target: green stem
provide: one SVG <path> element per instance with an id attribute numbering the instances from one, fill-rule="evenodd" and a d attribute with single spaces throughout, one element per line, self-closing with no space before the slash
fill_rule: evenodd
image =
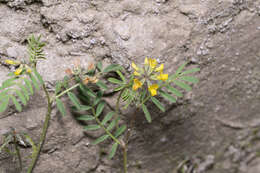
<path id="1" fill-rule="evenodd" d="M 16 133 L 14 129 L 13 132 L 13 138 L 15 147 L 16 153 L 18 157 L 20 167 L 20 171 L 22 171 L 22 161 L 20 151 L 18 147 L 18 142 L 16 138 Z"/>
<path id="2" fill-rule="evenodd" d="M 124 166 L 124 173 L 127 173 L 127 145 L 123 147 L 123 152 Z"/>
<path id="3" fill-rule="evenodd" d="M 114 135 L 109 132 L 104 126 L 101 122 L 96 115 L 95 109 L 92 107 L 92 112 L 95 118 L 95 119 L 101 128 L 103 128 L 106 133 L 117 143 L 121 146 L 122 145 L 120 141 L 115 137 L 114 136 Z"/>
<path id="4" fill-rule="evenodd" d="M 40 153 L 46 137 L 47 131 L 49 124 L 51 116 L 52 106 L 52 101 L 46 88 L 45 84 L 43 84 L 43 89 L 46 95 L 48 104 L 48 109 L 46 114 L 41 136 L 40 137 L 40 141 L 38 145 L 37 146 L 36 153 L 34 154 L 33 155 L 32 161 L 28 169 L 27 173 L 32 173 L 35 166 L 39 157 Z"/>
<path id="5" fill-rule="evenodd" d="M 80 83 L 77 83 L 77 84 L 67 89 L 56 96 L 55 95 L 55 99 L 61 97 L 62 96 L 71 90 L 72 90 L 80 85 Z"/>
<path id="6" fill-rule="evenodd" d="M 118 118 L 120 113 L 119 112 L 119 107 L 120 99 L 124 90 L 125 89 L 122 89 L 119 94 L 118 99 L 117 97 L 116 108 L 116 124 L 117 130 L 119 127 L 119 123 L 118 125 L 119 118 Z"/>

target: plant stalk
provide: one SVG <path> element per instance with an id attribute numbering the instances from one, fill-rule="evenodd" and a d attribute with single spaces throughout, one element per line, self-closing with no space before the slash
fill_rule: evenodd
<path id="1" fill-rule="evenodd" d="M 127 146 L 126 144 L 123 148 L 123 152 L 124 166 L 124 173 L 127 173 Z"/>
<path id="2" fill-rule="evenodd" d="M 20 151 L 18 147 L 18 142 L 16 138 L 16 133 L 14 129 L 13 132 L 13 137 L 16 153 L 19 161 L 20 171 L 22 171 L 22 161 Z"/>
<path id="3" fill-rule="evenodd" d="M 78 87 L 80 84 L 79 83 L 69 88 L 57 95 L 54 99 L 58 98 L 62 96 L 71 90 L 73 90 L 73 89 Z"/>
<path id="4" fill-rule="evenodd" d="M 40 140 L 36 150 L 36 154 L 35 152 L 32 156 L 33 157 L 30 165 L 28 169 L 27 173 L 32 173 L 35 166 L 36 166 L 41 150 L 45 140 L 49 124 L 51 116 L 52 106 L 52 102 L 48 92 L 46 88 L 45 84 L 43 84 L 43 89 L 45 93 L 47 98 L 48 108 L 47 112 L 45 116 L 45 119 L 43 127 L 41 137 L 40 135 Z"/>

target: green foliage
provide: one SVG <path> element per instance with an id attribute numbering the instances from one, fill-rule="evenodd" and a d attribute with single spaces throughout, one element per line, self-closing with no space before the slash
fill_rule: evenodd
<path id="1" fill-rule="evenodd" d="M 43 52 L 43 48 L 45 45 L 46 44 L 40 41 L 41 37 L 42 36 L 37 37 L 37 38 L 33 35 L 32 35 L 26 40 L 28 41 L 28 45 L 29 59 L 31 64 L 36 65 L 37 61 L 42 60 L 40 59 L 45 59 L 45 56 Z"/>
<path id="2" fill-rule="evenodd" d="M 43 88 L 48 102 L 48 107 L 41 137 L 38 145 L 35 144 L 29 135 L 25 134 L 21 135 L 16 133 L 12 133 L 5 136 L 3 144 L 0 147 L 0 152 L 5 151 L 12 153 L 7 147 L 14 142 L 16 149 L 16 154 L 21 162 L 19 149 L 16 142 L 23 136 L 32 148 L 32 164 L 29 166 L 28 173 L 31 173 L 36 163 L 46 135 L 51 112 L 53 108 L 53 102 L 55 102 L 58 110 L 62 116 L 66 116 L 66 108 L 60 97 L 67 96 L 72 104 L 71 108 L 79 115 L 76 120 L 85 122 L 84 129 L 90 133 L 93 131 L 99 131 L 103 133 L 91 143 L 94 145 L 107 141 L 106 144 L 111 143 L 111 148 L 108 156 L 110 159 L 114 157 L 118 148 L 123 149 L 124 161 L 124 169 L 125 173 L 127 169 L 126 161 L 127 155 L 126 153 L 133 122 L 135 121 L 135 116 L 132 117 L 131 123 L 123 123 L 120 121 L 121 115 L 120 108 L 127 109 L 130 105 L 143 111 L 145 117 L 148 123 L 152 123 L 152 116 L 149 110 L 150 104 L 154 105 L 163 112 L 167 111 L 164 105 L 161 101 L 163 99 L 171 103 L 176 103 L 178 98 L 183 96 L 185 91 L 192 91 L 192 85 L 200 81 L 192 75 L 200 70 L 199 68 L 184 70 L 188 63 L 184 63 L 178 68 L 174 74 L 168 75 L 163 72 L 164 64 L 157 66 L 157 61 L 154 59 L 145 59 L 144 65 L 140 67 L 132 63 L 132 67 L 134 71 L 129 77 L 120 65 L 112 64 L 105 67 L 100 61 L 96 65 L 92 64 L 86 69 L 79 66 L 68 70 L 69 75 L 64 77 L 62 81 L 57 81 L 54 94 L 52 98 L 47 90 L 41 75 L 37 71 L 36 65 L 38 61 L 45 58 L 43 50 L 45 43 L 41 42 L 39 37 L 31 36 L 28 40 L 29 63 L 23 62 L 16 62 L 9 60 L 5 62 L 10 65 L 16 64 L 18 68 L 13 72 L 8 74 L 8 79 L 4 81 L 0 87 L 0 113 L 6 111 L 10 102 L 14 104 L 16 110 L 21 112 L 24 106 L 28 104 L 29 100 L 36 90 Z M 106 103 L 104 97 L 111 95 L 110 85 L 106 84 L 111 82 L 113 89 L 113 93 L 119 92 L 114 109 Z M 108 111 L 107 107 L 112 109 Z"/>
<path id="3" fill-rule="evenodd" d="M 98 144 L 105 141 L 111 138 L 114 142 L 111 149 L 109 156 L 109 158 L 111 158 L 115 155 L 117 148 L 117 147 L 120 143 L 118 140 L 126 130 L 126 125 L 122 125 L 121 127 L 116 128 L 116 124 L 119 120 L 118 117 L 114 111 L 111 111 L 104 115 L 104 109 L 106 105 L 105 101 L 101 99 L 104 96 L 98 91 L 95 92 L 85 86 L 86 87 L 80 87 L 81 92 L 87 94 L 83 96 L 85 97 L 90 97 L 91 99 L 89 103 L 89 105 L 84 105 L 76 107 L 76 111 L 82 111 L 82 107 L 84 107 L 88 109 L 84 109 L 89 113 L 79 116 L 77 119 L 81 121 L 85 121 L 89 124 L 85 126 L 84 125 L 84 130 L 89 131 L 97 130 L 101 130 L 102 129 L 104 133 L 102 135 L 92 142 L 93 145 Z M 91 94 L 87 93 L 89 92 L 93 93 Z"/>
<path id="4" fill-rule="evenodd" d="M 28 103 L 29 99 L 34 93 L 33 85 L 37 91 L 38 89 L 39 91 L 41 83 L 43 82 L 41 78 L 39 78 L 39 74 L 35 69 L 32 73 L 21 75 L 23 76 L 12 77 L 8 79 L 3 82 L 1 87 L 0 88 L 0 112 L 4 112 L 7 108 L 10 100 L 12 101 L 15 106 L 16 110 L 20 112 L 22 111 L 22 109 L 21 102 L 25 107 Z"/>
<path id="5" fill-rule="evenodd" d="M 135 71 L 130 77 L 127 82 L 126 78 L 120 70 L 116 71 L 120 79 L 112 77 L 108 78 L 108 82 L 116 85 L 114 91 L 120 91 L 119 100 L 121 100 L 125 103 L 124 108 L 126 108 L 132 104 L 139 108 L 143 110 L 145 117 L 149 123 L 152 121 L 149 111 L 145 105 L 145 103 L 151 101 L 159 109 L 165 113 L 165 108 L 163 104 L 155 97 L 162 97 L 171 103 L 176 103 L 178 97 L 183 97 L 183 90 L 188 91 L 192 90 L 191 84 L 196 84 L 199 80 L 191 74 L 199 71 L 199 68 L 194 68 L 189 70 L 183 71 L 185 67 L 189 63 L 184 63 L 177 69 L 175 73 L 171 75 L 165 74 L 162 71 L 164 66 L 159 66 L 157 72 L 155 67 L 151 68 L 149 64 L 145 65 L 143 69 L 134 64 L 133 67 Z M 153 88 L 149 88 L 152 84 L 157 85 Z M 135 85 L 140 89 L 135 90 L 133 89 Z M 152 96 L 152 90 L 156 94 Z M 156 60 L 150 59 L 151 62 Z M 159 70 L 160 72 L 158 75 Z"/>

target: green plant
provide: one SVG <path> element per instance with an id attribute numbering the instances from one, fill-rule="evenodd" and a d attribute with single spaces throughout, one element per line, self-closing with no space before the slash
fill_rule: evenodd
<path id="1" fill-rule="evenodd" d="M 123 110 L 127 109 L 129 105 L 134 105 L 137 111 L 142 110 L 146 119 L 149 123 L 153 120 L 147 106 L 150 102 L 157 106 L 161 111 L 165 112 L 165 106 L 159 101 L 161 96 L 172 103 L 176 103 L 177 97 L 182 97 L 183 95 L 180 89 L 190 91 L 191 87 L 187 83 L 197 83 L 198 79 L 189 74 L 200 71 L 197 67 L 190 70 L 183 71 L 186 63 L 179 67 L 175 73 L 171 75 L 163 73 L 164 67 L 163 63 L 158 66 L 156 59 L 146 58 L 143 66 L 139 68 L 136 64 L 132 63 L 132 67 L 134 71 L 128 78 L 122 66 L 116 64 L 112 64 L 104 68 L 101 61 L 96 64 L 92 64 L 87 68 L 83 68 L 77 65 L 72 69 L 66 69 L 67 76 L 61 81 L 57 81 L 54 94 L 50 94 L 41 76 L 37 71 L 37 62 L 42 59 L 45 59 L 43 48 L 45 44 L 40 41 L 40 37 L 30 36 L 28 42 L 29 62 L 25 62 L 6 60 L 5 63 L 16 67 L 15 71 L 8 74 L 9 78 L 3 82 L 0 88 L 0 112 L 4 112 L 8 107 L 10 99 L 18 112 L 22 112 L 23 106 L 27 105 L 30 98 L 35 92 L 35 90 L 43 89 L 45 93 L 47 101 L 47 109 L 41 135 L 37 146 L 27 134 L 23 135 L 32 147 L 33 151 L 31 156 L 32 160 L 27 172 L 31 173 L 36 165 L 42 147 L 44 143 L 54 103 L 56 103 L 58 109 L 64 117 L 66 114 L 66 109 L 60 97 L 67 96 L 72 103 L 71 109 L 75 112 L 81 113 L 77 119 L 86 123 L 83 129 L 87 131 L 100 130 L 104 131 L 102 135 L 92 142 L 95 145 L 110 139 L 112 143 L 108 158 L 113 158 L 119 148 L 123 150 L 123 162 L 124 172 L 127 173 L 127 153 L 129 140 L 135 119 L 136 112 L 134 113 L 129 123 L 123 123 L 120 120 L 123 116 L 120 110 L 120 105 L 124 105 Z M 110 87 L 106 84 L 110 82 L 115 91 L 119 93 L 117 99 L 115 110 L 109 111 L 105 111 L 107 104 L 104 98 Z M 5 149 L 14 142 L 21 169 L 22 167 L 21 154 L 20 154 L 15 135 L 11 133 L 11 135 L 5 137 L 4 143 L 2 144 L 0 152 Z M 179 87 L 179 89 L 173 86 Z"/>

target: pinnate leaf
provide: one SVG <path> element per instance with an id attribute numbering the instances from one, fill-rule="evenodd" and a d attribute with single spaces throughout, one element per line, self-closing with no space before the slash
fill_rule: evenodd
<path id="1" fill-rule="evenodd" d="M 102 142 L 108 138 L 110 136 L 108 135 L 104 135 L 95 140 L 92 144 L 95 145 Z"/>
<path id="2" fill-rule="evenodd" d="M 150 124 L 152 120 L 151 117 L 150 113 L 145 105 L 143 103 L 142 108 L 142 109 L 145 115 L 146 120 L 147 120 Z"/>
<path id="3" fill-rule="evenodd" d="M 164 107 L 160 101 L 154 97 L 151 97 L 152 102 L 163 112 L 165 112 L 165 108 Z"/>
<path id="4" fill-rule="evenodd" d="M 114 143 L 112 146 L 111 150 L 109 154 L 109 159 L 112 159 L 114 156 L 116 152 L 118 147 L 118 143 Z"/>

